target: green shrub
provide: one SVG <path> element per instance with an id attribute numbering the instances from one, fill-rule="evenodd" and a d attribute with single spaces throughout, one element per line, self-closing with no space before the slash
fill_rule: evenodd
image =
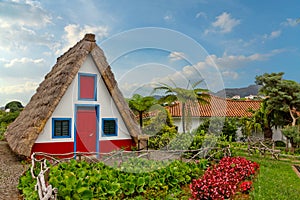
<path id="1" fill-rule="evenodd" d="M 0 140 L 4 140 L 4 134 L 9 124 L 12 122 L 19 116 L 20 112 L 21 111 L 10 112 L 0 111 Z"/>
<path id="2" fill-rule="evenodd" d="M 173 122 L 172 118 L 170 114 L 167 110 L 163 110 L 158 112 L 157 116 L 145 122 L 143 130 L 143 134 L 146 134 L 150 136 L 148 143 L 148 147 L 152 149 L 161 149 L 167 146 L 170 142 L 177 134 L 177 130 L 173 123 Z"/>
<path id="3" fill-rule="evenodd" d="M 236 134 L 238 127 L 238 119 L 234 118 L 222 118 L 214 117 L 216 118 L 212 118 L 204 120 L 204 122 L 196 129 L 198 132 L 202 130 L 206 132 L 207 133 L 216 134 L 218 135 L 223 134 L 223 135 L 227 141 L 230 141 L 235 142 L 236 140 Z"/>
<path id="4" fill-rule="evenodd" d="M 49 179 L 49 183 L 54 187 L 58 188 L 58 199 L 146 199 L 166 199 L 173 196 L 173 199 L 181 199 L 182 196 L 187 195 L 182 189 L 183 186 L 187 186 L 192 180 L 201 176 L 204 172 L 207 166 L 207 160 L 202 160 L 199 162 L 193 162 L 187 163 L 176 160 L 171 162 L 163 161 L 165 162 L 149 160 L 138 158 L 132 158 L 127 161 L 122 163 L 119 168 L 113 168 L 108 166 L 101 162 L 97 163 L 88 163 L 83 161 L 79 162 L 72 160 L 68 163 L 61 163 L 50 168 Z M 37 192 L 34 190 L 35 180 L 31 178 L 29 170 L 25 175 L 21 177 L 18 187 L 22 192 L 25 198 L 37 199 Z"/>
<path id="5" fill-rule="evenodd" d="M 286 146 L 285 142 L 281 141 L 275 141 L 275 146 L 278 147 L 286 147 Z"/>

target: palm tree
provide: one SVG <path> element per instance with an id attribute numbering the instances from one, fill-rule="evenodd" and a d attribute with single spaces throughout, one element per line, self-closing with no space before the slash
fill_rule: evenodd
<path id="1" fill-rule="evenodd" d="M 194 102 L 201 103 L 208 103 L 208 98 L 209 100 L 210 96 L 208 93 L 208 90 L 199 88 L 196 87 L 203 81 L 201 80 L 200 80 L 191 85 L 190 90 L 189 87 L 189 83 L 187 87 L 188 88 L 185 88 L 177 87 L 175 83 L 173 82 L 174 87 L 171 86 L 166 84 L 162 83 L 158 87 L 154 88 L 153 93 L 159 90 L 163 90 L 165 94 L 166 95 L 159 100 L 162 103 L 171 103 L 177 101 L 181 102 L 182 106 L 181 108 L 182 110 L 182 121 L 183 133 L 185 133 L 186 129 L 186 110 L 187 108 L 187 113 L 191 114 L 191 104 L 196 103 Z"/>
<path id="2" fill-rule="evenodd" d="M 248 137 L 249 136 L 251 135 L 253 131 L 256 132 L 261 132 L 261 130 L 264 134 L 264 138 L 268 139 L 272 139 L 273 131 L 272 133 L 271 119 L 271 115 L 275 114 L 270 110 L 267 107 L 267 105 L 265 101 L 264 100 L 261 104 L 259 109 L 255 111 L 251 110 L 249 111 L 253 113 L 252 117 L 248 118 L 244 118 L 240 121 L 243 123 L 244 127 L 244 131 Z"/>
<path id="3" fill-rule="evenodd" d="M 143 116 L 144 112 L 148 111 L 152 105 L 153 107 L 154 103 L 155 105 L 157 101 L 154 97 L 150 96 L 146 96 L 144 97 L 138 94 L 134 94 L 132 98 L 128 100 L 129 107 L 135 112 L 137 112 L 139 116 L 139 120 L 140 126 L 141 128 L 143 125 Z"/>

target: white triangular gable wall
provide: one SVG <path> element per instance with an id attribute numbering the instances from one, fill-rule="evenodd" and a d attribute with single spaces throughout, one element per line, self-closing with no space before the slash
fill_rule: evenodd
<path id="1" fill-rule="evenodd" d="M 97 101 L 86 101 L 78 100 L 78 74 L 77 74 L 69 87 L 51 116 L 47 122 L 44 128 L 37 139 L 35 143 L 70 142 L 74 142 L 74 128 L 75 118 L 74 120 L 75 112 L 75 105 L 82 104 L 88 104 L 99 105 L 100 109 L 99 124 L 99 140 L 110 140 L 131 139 L 129 132 L 114 102 L 109 93 L 107 88 L 104 83 L 102 78 L 91 56 L 88 54 L 87 58 L 81 67 L 78 73 L 84 73 L 97 74 Z M 52 118 L 72 118 L 72 123 L 71 138 L 58 138 L 52 139 Z M 103 137 L 101 133 L 102 122 L 102 118 L 118 118 L 118 136 Z"/>

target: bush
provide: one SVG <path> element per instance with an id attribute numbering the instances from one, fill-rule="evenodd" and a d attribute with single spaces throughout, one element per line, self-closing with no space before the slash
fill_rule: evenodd
<path id="1" fill-rule="evenodd" d="M 286 146 L 285 142 L 281 141 L 275 141 L 275 146 L 278 147 L 286 147 Z"/>
<path id="2" fill-rule="evenodd" d="M 9 124 L 15 120 L 19 115 L 21 113 L 18 111 L 14 112 L 10 112 L 0 111 L 0 140 L 3 140 L 4 138 L 4 134 Z"/>
<path id="3" fill-rule="evenodd" d="M 235 118 L 225 118 L 225 120 L 222 118 L 216 118 L 218 117 L 214 118 L 207 119 L 196 129 L 198 132 L 202 130 L 206 132 L 206 133 L 219 134 L 220 136 L 221 132 L 225 137 L 227 141 L 236 141 L 236 135 L 238 124 L 238 120 Z"/>
<path id="4" fill-rule="evenodd" d="M 152 149 L 161 149 L 167 146 L 173 138 L 175 138 L 177 134 L 177 130 L 175 126 L 174 125 L 172 118 L 170 114 L 167 110 L 163 110 L 158 112 L 158 115 L 144 123 L 143 133 L 149 135 L 150 137 L 148 143 L 148 147 Z"/>

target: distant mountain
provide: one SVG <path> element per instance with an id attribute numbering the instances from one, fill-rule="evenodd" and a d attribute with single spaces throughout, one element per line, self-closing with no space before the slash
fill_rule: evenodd
<path id="1" fill-rule="evenodd" d="M 244 96 L 254 95 L 258 95 L 258 92 L 261 87 L 262 86 L 256 85 L 249 85 L 248 87 L 240 88 L 226 88 L 217 92 L 218 93 L 214 93 L 214 95 L 222 97 L 222 96 L 226 95 L 227 98 L 230 98 L 236 95 L 238 95 L 242 98 L 246 97 Z"/>

